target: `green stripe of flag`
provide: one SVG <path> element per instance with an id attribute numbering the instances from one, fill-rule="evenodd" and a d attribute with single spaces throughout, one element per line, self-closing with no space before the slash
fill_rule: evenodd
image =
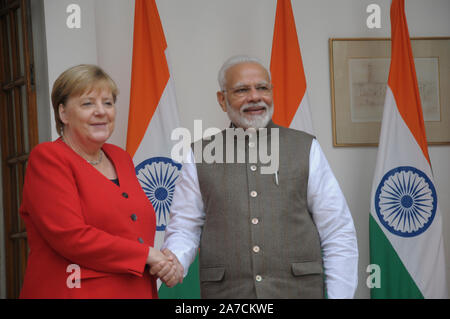
<path id="1" fill-rule="evenodd" d="M 381 283 L 380 288 L 371 288 L 371 298 L 376 299 L 423 299 L 424 297 L 402 262 L 397 253 L 371 214 L 369 218 L 370 238 L 370 257 L 371 263 L 379 266 L 381 271 L 380 275 Z"/>

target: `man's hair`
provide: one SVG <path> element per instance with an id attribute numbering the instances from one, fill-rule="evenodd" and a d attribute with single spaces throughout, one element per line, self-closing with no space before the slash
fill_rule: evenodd
<path id="1" fill-rule="evenodd" d="M 250 62 L 252 63 L 256 63 L 260 65 L 267 71 L 269 76 L 269 81 L 271 78 L 270 71 L 264 66 L 260 60 L 254 57 L 249 56 L 245 55 L 236 55 L 238 56 L 233 56 L 225 61 L 221 68 L 220 69 L 218 75 L 218 80 L 220 89 L 223 91 L 225 90 L 226 78 L 225 80 L 226 72 L 227 72 L 229 68 L 238 64 Z"/>

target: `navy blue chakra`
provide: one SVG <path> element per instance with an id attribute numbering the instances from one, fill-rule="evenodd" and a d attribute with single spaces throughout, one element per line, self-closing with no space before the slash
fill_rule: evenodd
<path id="1" fill-rule="evenodd" d="M 169 158 L 163 157 L 154 157 L 141 162 L 135 169 L 136 175 L 147 197 L 153 205 L 156 215 L 156 231 L 164 231 L 167 225 L 169 214 L 175 188 L 175 184 L 180 172 L 182 165 L 173 161 Z"/>
<path id="2" fill-rule="evenodd" d="M 408 166 L 401 166 L 393 169 L 386 173 L 382 179 L 377 189 L 375 196 L 375 209 L 379 219 L 383 226 L 392 233 L 404 237 L 412 237 L 423 233 L 431 224 L 434 218 L 437 207 L 437 198 L 435 189 L 433 184 L 426 174 L 416 168 Z"/>

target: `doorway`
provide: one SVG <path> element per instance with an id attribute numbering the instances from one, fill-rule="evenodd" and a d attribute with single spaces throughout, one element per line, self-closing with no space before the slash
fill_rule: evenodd
<path id="1" fill-rule="evenodd" d="M 17 298 L 20 292 L 26 267 L 28 250 L 25 226 L 19 215 L 26 165 L 30 151 L 39 141 L 38 132 L 35 79 L 31 21 L 30 0 L 0 0 L 0 128 L 2 192 L 3 202 L 6 284 L 6 298 Z"/>

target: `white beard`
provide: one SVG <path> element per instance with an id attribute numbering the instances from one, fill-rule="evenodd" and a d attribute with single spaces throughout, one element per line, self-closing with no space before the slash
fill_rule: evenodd
<path id="1" fill-rule="evenodd" d="M 274 109 L 273 105 L 269 106 L 265 102 L 253 103 L 249 103 L 245 104 L 241 107 L 239 111 L 232 108 L 229 104 L 227 98 L 226 100 L 227 114 L 232 123 L 233 123 L 238 127 L 240 127 L 244 129 L 253 128 L 257 129 L 266 127 L 272 117 Z M 265 112 L 260 115 L 254 115 L 249 118 L 245 115 L 244 111 L 250 107 L 254 107 L 256 106 L 265 108 Z"/>

